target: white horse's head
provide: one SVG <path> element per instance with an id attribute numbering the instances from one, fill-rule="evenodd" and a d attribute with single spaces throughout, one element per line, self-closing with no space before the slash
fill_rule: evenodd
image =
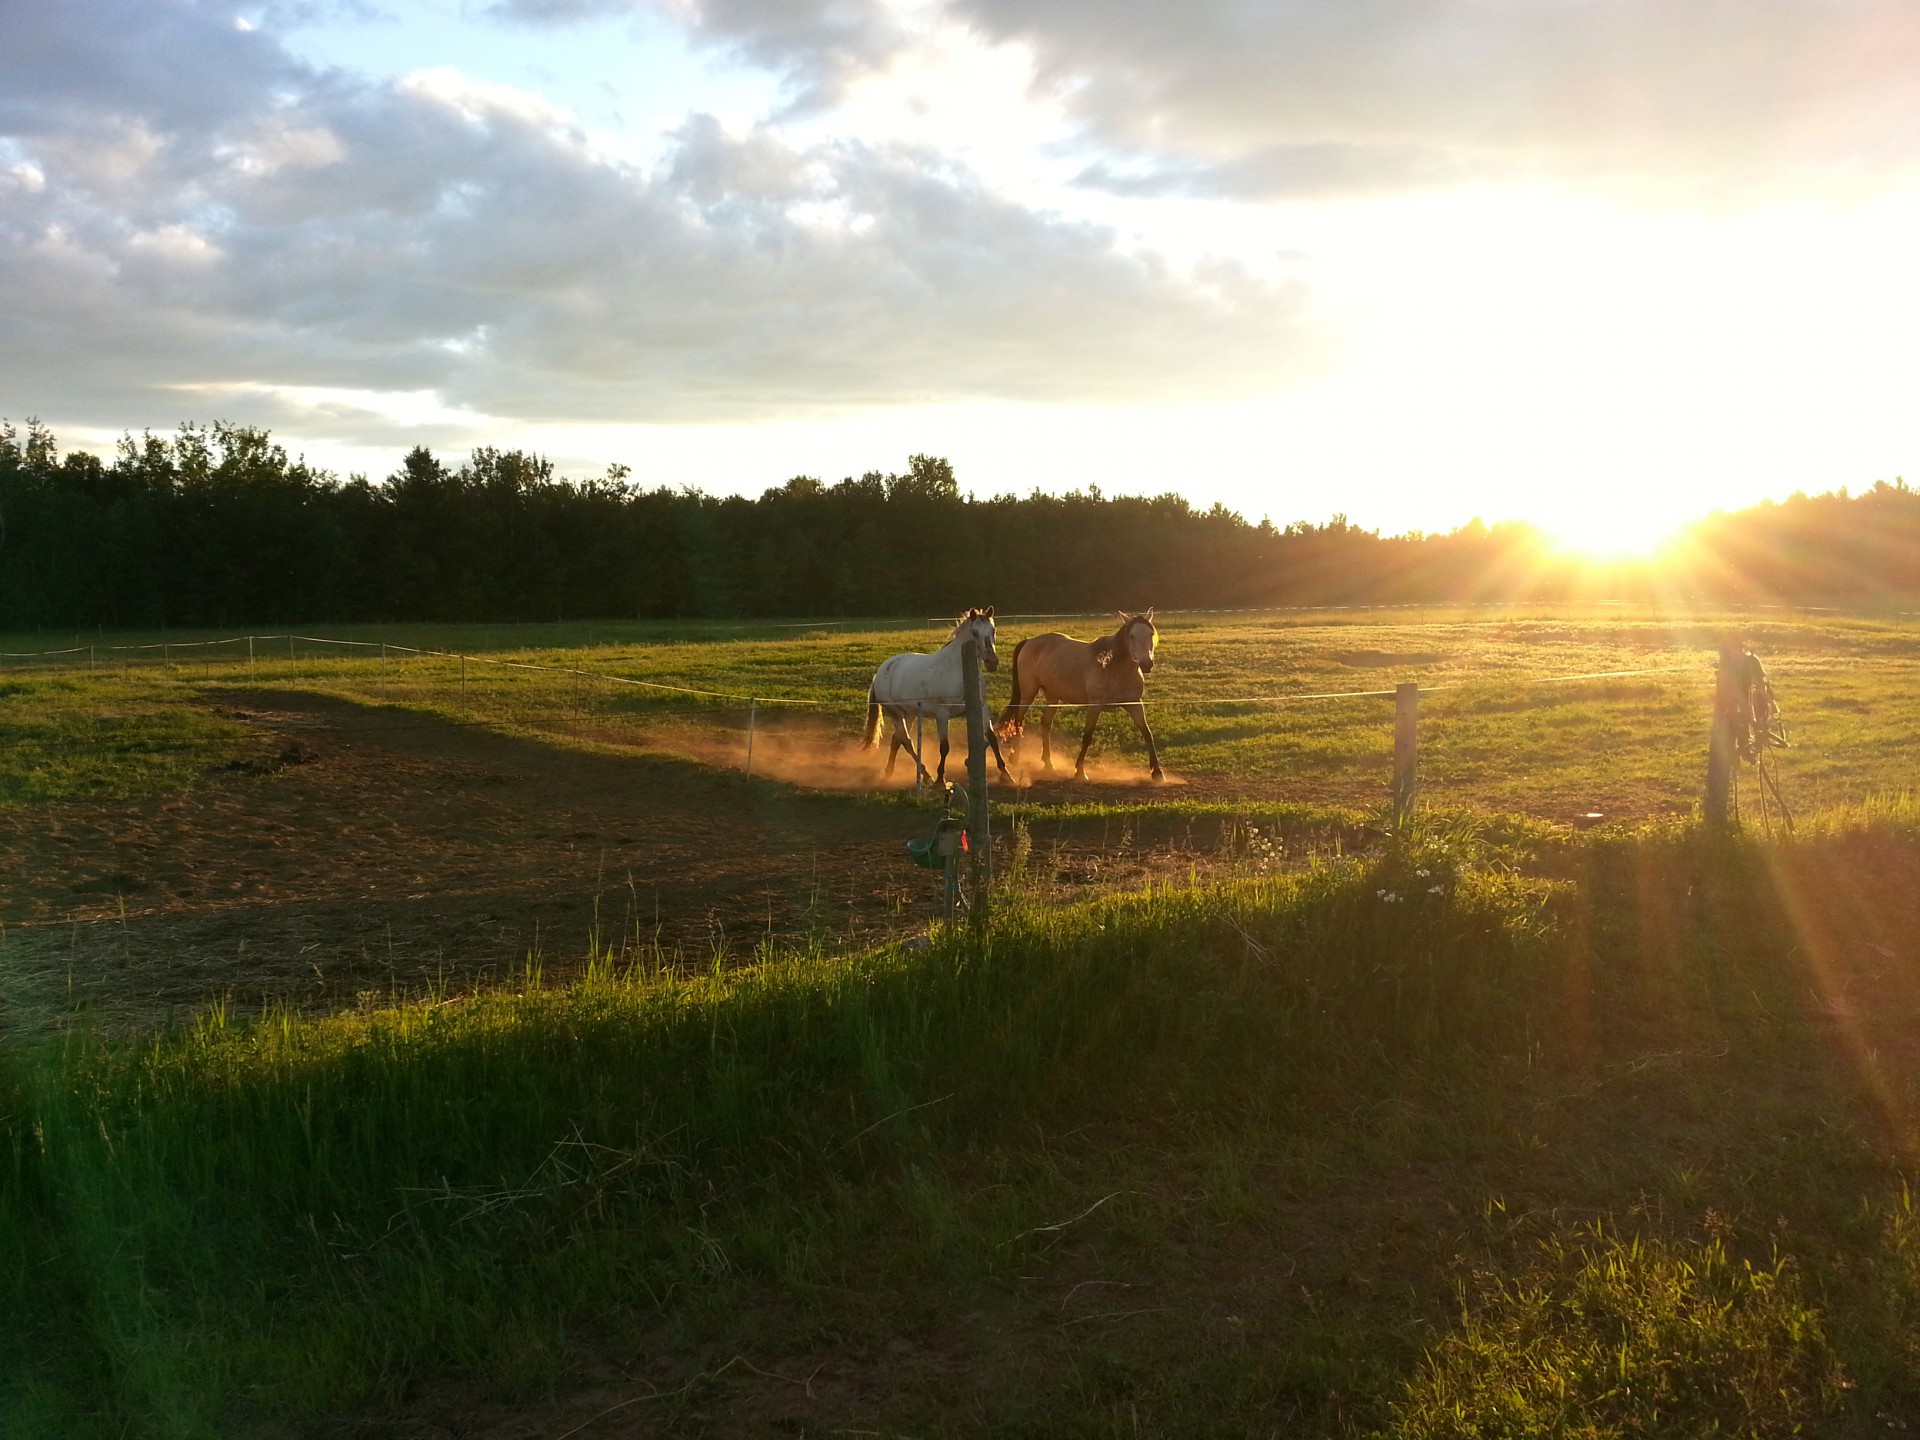
<path id="1" fill-rule="evenodd" d="M 1154 610 L 1150 609 L 1134 616 L 1118 611 L 1124 623 L 1123 628 L 1129 656 L 1143 674 L 1150 674 L 1154 666 L 1154 653 L 1157 640 L 1157 629 L 1153 620 Z"/>
<path id="2" fill-rule="evenodd" d="M 970 639 L 978 643 L 983 669 L 996 672 L 999 664 L 995 642 L 994 606 L 971 608 L 955 627 L 955 636 L 963 642 Z"/>

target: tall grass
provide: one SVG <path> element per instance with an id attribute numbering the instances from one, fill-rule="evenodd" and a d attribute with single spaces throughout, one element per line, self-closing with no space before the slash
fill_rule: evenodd
<path id="1" fill-rule="evenodd" d="M 393 1398 L 437 1374 L 523 1394 L 566 1374 L 583 1329 L 656 1353 L 708 1354 L 773 1296 L 790 1325 L 838 1335 L 859 1288 L 895 1327 L 924 1322 L 919 1296 L 1013 1291 L 1097 1232 L 1144 1273 L 1180 1273 L 1184 1253 L 1226 1228 L 1257 1283 L 1226 1307 L 1170 1312 L 1129 1341 L 1078 1328 L 1043 1388 L 1010 1387 L 956 1420 L 917 1419 L 912 1433 L 1242 1433 L 1257 1425 L 1344 1436 L 1762 1434 L 1903 1412 L 1920 1397 L 1920 1246 L 1898 1196 L 1901 1101 L 1920 1076 L 1888 1068 L 1868 1033 L 1833 1032 L 1827 1011 L 1881 964 L 1844 926 L 1882 922 L 1916 864 L 1905 833 L 1861 829 L 1782 846 L 1679 830 L 1590 839 L 1556 855 L 1554 877 L 1528 879 L 1460 826 L 1283 874 L 1007 914 L 983 942 L 941 933 L 928 948 L 779 954 L 744 969 L 694 976 L 601 963 L 579 984 L 316 1019 L 223 1017 L 140 1042 L 75 1033 L 9 1045 L 0 1077 L 0 1341 L 0 1428 L 24 1435 L 211 1436 Z M 1373 1196 L 1411 1171 L 1432 1194 L 1433 1254 L 1397 1252 L 1366 1236 Z M 1311 1202 L 1325 1214 L 1291 1249 L 1328 1251 L 1318 1269 L 1262 1263 L 1264 1236 Z"/>
<path id="2" fill-rule="evenodd" d="M 926 1156 L 1032 1126 L 1168 1111 L 1279 1110 L 1336 1080 L 1362 1089 L 1381 1067 L 1445 1065 L 1510 1025 L 1542 899 L 1538 886 L 1459 870 L 1444 853 L 1413 850 L 1383 865 L 1326 864 L 1301 875 L 1011 918 L 981 948 L 950 934 L 926 950 L 802 955 L 697 979 L 603 967 L 575 986 L 311 1021 L 287 1015 L 240 1026 L 220 1016 L 140 1045 L 73 1035 L 15 1055 L 5 1106 L 4 1241 L 24 1262 L 0 1308 L 26 1321 L 30 1351 L 112 1379 L 104 1409 L 168 1435 L 214 1434 L 231 1405 L 304 1410 L 380 1392 L 433 1367 L 538 1370 L 573 1319 L 736 1274 L 776 1272 L 847 1230 L 897 1221 L 903 1181 Z M 1011 1232 L 956 1242 L 968 1265 L 1006 1266 Z"/>

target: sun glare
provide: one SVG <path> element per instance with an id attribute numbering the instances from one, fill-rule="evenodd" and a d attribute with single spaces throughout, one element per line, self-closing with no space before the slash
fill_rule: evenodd
<path id="1" fill-rule="evenodd" d="M 1563 518 L 1536 520 L 1536 524 L 1555 548 L 1567 554 L 1598 561 L 1642 560 L 1651 558 L 1674 545 L 1690 522 L 1687 518 L 1651 511 L 1624 500 L 1613 510 L 1596 509 Z"/>

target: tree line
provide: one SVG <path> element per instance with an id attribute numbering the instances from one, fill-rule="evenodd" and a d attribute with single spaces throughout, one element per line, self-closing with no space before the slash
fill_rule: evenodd
<path id="1" fill-rule="evenodd" d="M 1219 505 L 1201 509 L 1178 495 L 1106 497 L 1099 492 L 966 497 L 947 460 L 915 454 L 901 473 L 870 472 L 833 483 L 802 475 L 753 498 L 635 485 L 624 466 L 585 480 L 560 477 L 546 458 L 483 446 L 457 466 L 415 447 L 384 482 L 338 477 L 291 457 L 265 430 L 222 423 L 121 439 L 112 458 L 60 450 L 49 430 L 31 422 L 24 432 L 0 423 L 0 629 L 154 629 L 356 622 L 932 615 L 990 602 L 1009 612 L 1658 596 L 1911 607 L 1920 593 L 1920 497 L 1902 482 L 1770 503 L 1703 521 L 1684 554 L 1661 563 L 1597 566 L 1556 554 L 1527 525 L 1474 523 L 1444 534 L 1382 535 L 1336 518 L 1327 524 L 1251 522 Z"/>

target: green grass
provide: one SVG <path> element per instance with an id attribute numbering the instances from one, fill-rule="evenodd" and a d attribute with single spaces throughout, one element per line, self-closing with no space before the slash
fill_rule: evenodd
<path id="1" fill-rule="evenodd" d="M 1714 839 L 1684 819 L 1699 785 L 1713 616 L 1384 614 L 1169 618 L 1150 695 L 1170 767 L 1193 787 L 1006 799 L 1006 821 L 1143 837 L 1201 821 L 1222 826 L 1246 880 L 1004 910 L 985 949 L 950 934 L 925 950 L 768 952 L 745 969 L 695 976 L 602 958 L 585 981 L 312 1019 L 223 1017 L 155 1037 L 9 1032 L 0 1053 L 0 1432 L 25 1436 L 280 1434 L 449 1392 L 535 1407 L 578 1387 L 633 1398 L 667 1434 L 766 1429 L 771 1373 L 838 1375 L 814 1400 L 788 1396 L 787 1428 L 929 1435 L 1661 1436 L 1885 1433 L 1920 1411 L 1920 1224 L 1912 1204 L 1920 1054 L 1907 1031 L 1920 1006 L 1920 818 L 1908 765 L 1917 701 L 1912 624 L 1812 614 L 1747 622 L 1795 728 L 1782 782 L 1805 811 L 1797 840 Z M 590 746 L 738 724 L 727 706 L 479 665 L 394 655 L 341 660 L 302 644 L 292 656 L 230 647 L 138 668 L 0 667 L 0 803 L 16 807 L 160 795 L 254 763 L 258 742 L 206 703 L 237 686 L 312 688 Z M 850 733 L 871 666 L 932 630 L 589 627 L 361 631 L 361 636 L 817 703 Z M 1204 707 L 1203 697 L 1383 687 L 1421 680 L 1425 825 L 1392 842 L 1375 826 L 1390 741 L 1386 701 Z M 1584 809 L 1665 819 L 1576 835 L 1554 822 Z M 1535 686 L 1538 676 L 1672 665 L 1684 674 Z"/>
<path id="2" fill-rule="evenodd" d="M 1621 1239 L 1598 1224 L 1569 1238 L 1555 1237 L 1518 1276 L 1480 1275 L 1466 1289 L 1461 1327 L 1436 1347 L 1396 1408 L 1392 1433 L 1407 1440 L 1495 1435 L 1517 1437 L 1792 1436 L 1845 1413 L 1848 1380 L 1821 1313 L 1792 1259 L 1734 1260 L 1722 1240 Z"/>
<path id="3" fill-rule="evenodd" d="M 75 670 L 0 675 L 0 806 L 29 806 L 67 798 L 121 800 L 189 788 L 223 767 L 244 766 L 258 758 L 262 741 L 201 703 L 185 681 L 150 674 L 120 675 Z"/>
<path id="4" fill-rule="evenodd" d="M 1376 812 L 1385 801 L 1392 743 L 1392 705 L 1385 697 L 1290 702 L 1284 697 L 1421 683 L 1421 792 L 1432 804 L 1561 820 L 1591 811 L 1631 819 L 1691 812 L 1701 784 L 1715 635 L 1728 627 L 1746 634 L 1769 665 L 1795 745 L 1778 756 L 1781 783 L 1797 809 L 1819 811 L 1911 785 L 1904 749 L 1920 720 L 1920 622 L 1812 613 L 1670 614 L 1616 608 L 1564 613 L 1534 609 L 1512 612 L 1386 611 L 1165 617 L 1158 668 L 1149 685 L 1150 715 L 1171 773 L 1197 786 L 1199 807 L 1242 800 Z M 830 626 L 597 623 L 562 626 L 356 627 L 334 633 L 369 645 L 412 645 L 781 702 L 850 746 L 863 716 L 866 685 L 878 661 L 902 649 L 933 649 L 945 636 L 938 628 L 842 622 Z M 172 650 L 167 694 L 184 685 L 294 685 L 426 710 L 576 744 L 690 743 L 715 737 L 744 754 L 746 706 L 741 702 L 469 661 L 441 658 L 295 643 L 293 657 L 262 640 L 251 663 L 242 646 Z M 1103 722 L 1094 757 L 1139 767 L 1145 753 L 1118 717 Z M 1000 627 L 1003 657 L 1019 637 L 1055 623 L 1091 636 L 1093 622 L 1009 620 Z M 58 794 L 67 781 L 0 779 L 13 793 Z M 1661 674 L 1548 683 L 1550 677 L 1616 670 L 1657 670 Z M 1078 742 L 1078 712 L 1067 713 L 1058 732 L 1067 765 Z M 988 687 L 996 706 L 1007 696 L 1006 664 Z M 34 765 L 32 756 L 0 759 L 5 771 Z M 781 706 L 765 704 L 761 724 L 780 724 Z M 1155 803 L 1181 804 L 1178 785 Z M 1037 760 L 1038 736 L 1027 738 L 1028 762 Z"/>
<path id="5" fill-rule="evenodd" d="M 452 1386 L 532 1404 L 584 1362 L 634 1373 L 619 1384 L 673 1433 L 737 1433 L 766 1400 L 753 1371 L 854 1373 L 799 1413 L 810 1426 L 909 1434 L 1708 1435 L 1876 1432 L 1920 1402 L 1920 1248 L 1907 1187 L 1920 1058 L 1904 1035 L 1920 973 L 1887 942 L 1909 934 L 1919 857 L 1910 805 L 1790 843 L 1724 842 L 1687 828 L 1582 838 L 1520 870 L 1461 828 L 1259 879 L 1004 916 L 984 948 L 951 934 L 924 951 L 804 952 L 701 978 L 603 967 L 581 984 L 319 1019 L 223 1020 L 143 1041 L 81 1035 L 9 1043 L 0 1091 L 0 1319 L 8 1434 L 226 1435 Z"/>

